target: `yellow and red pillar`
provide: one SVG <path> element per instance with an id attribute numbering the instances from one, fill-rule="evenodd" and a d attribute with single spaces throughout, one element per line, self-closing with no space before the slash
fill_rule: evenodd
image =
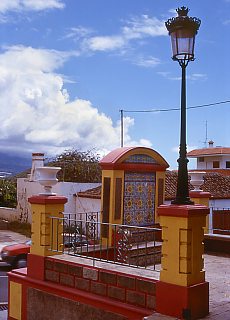
<path id="1" fill-rule="evenodd" d="M 32 242 L 30 254 L 28 254 L 27 269 L 26 268 L 15 271 L 9 273 L 9 297 L 8 320 L 23 320 L 27 319 L 27 286 L 26 284 L 30 278 L 39 281 L 43 281 L 45 276 L 44 272 L 45 268 L 45 257 L 57 254 L 62 254 L 63 242 L 62 238 L 63 230 L 63 226 L 62 222 L 59 218 L 63 218 L 64 205 L 67 201 L 67 198 L 62 196 L 44 196 L 40 195 L 30 197 L 28 200 L 31 205 L 32 217 Z M 50 248 L 54 249 L 51 252 Z M 55 217 L 52 220 L 51 217 Z"/>
<path id="2" fill-rule="evenodd" d="M 192 201 L 196 204 L 204 205 L 205 206 L 209 207 L 209 201 L 211 197 L 211 193 L 202 191 L 197 191 L 199 192 L 194 191 L 190 191 L 190 194 L 189 194 Z M 207 215 L 206 218 L 206 224 L 204 229 L 204 233 L 209 233 L 209 215 Z"/>
<path id="3" fill-rule="evenodd" d="M 62 254 L 63 244 L 63 240 L 62 236 L 63 230 L 63 220 L 61 220 L 63 217 L 64 205 L 67 201 L 67 198 L 62 196 L 40 196 L 31 196 L 28 200 L 31 205 L 32 217 L 32 244 L 30 252 L 28 256 L 28 275 L 34 278 L 38 278 L 40 280 L 44 280 L 44 265 L 45 257 L 58 254 Z"/>
<path id="4" fill-rule="evenodd" d="M 160 222 L 162 229 L 162 268 L 160 274 L 160 280 L 157 284 L 156 293 L 156 310 L 160 313 L 176 317 L 180 319 L 198 319 L 206 316 L 209 312 L 209 284 L 205 280 L 205 275 L 203 259 L 204 246 L 203 246 L 204 228 L 206 224 L 206 217 L 210 211 L 206 206 L 200 205 L 163 205 L 158 208 L 158 214 L 160 218 Z"/>

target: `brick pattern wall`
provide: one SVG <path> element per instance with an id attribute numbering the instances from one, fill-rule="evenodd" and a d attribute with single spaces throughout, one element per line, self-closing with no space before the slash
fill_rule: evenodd
<path id="1" fill-rule="evenodd" d="M 118 301 L 139 307 L 155 310 L 155 302 L 156 280 L 149 279 L 130 275 L 98 268 L 86 266 L 66 261 L 55 260 L 55 258 L 46 258 L 45 267 L 45 280 L 53 282 L 65 286 L 78 289 L 109 298 Z"/>

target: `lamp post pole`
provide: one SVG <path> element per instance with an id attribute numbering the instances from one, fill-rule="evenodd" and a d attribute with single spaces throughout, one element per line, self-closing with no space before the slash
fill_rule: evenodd
<path id="1" fill-rule="evenodd" d="M 179 63 L 181 67 L 182 72 L 181 87 L 181 117 L 180 136 L 179 159 L 177 160 L 178 164 L 178 173 L 177 190 L 176 199 L 172 201 L 172 204 L 193 204 L 189 197 L 188 174 L 187 164 L 188 164 L 187 154 L 186 135 L 186 69 L 188 62 L 186 61 L 180 61 Z"/>
<path id="2" fill-rule="evenodd" d="M 179 156 L 178 163 L 178 170 L 177 191 L 176 198 L 172 202 L 172 204 L 186 205 L 190 204 L 194 204 L 190 199 L 189 195 L 188 176 L 188 171 L 187 167 L 188 163 L 187 155 L 186 136 L 186 68 L 189 62 L 194 60 L 194 52 L 195 36 L 199 28 L 201 21 L 196 18 L 192 18 L 187 16 L 189 9 L 185 7 L 177 8 L 178 17 L 173 18 L 169 19 L 166 23 L 166 27 L 171 37 L 173 55 L 172 59 L 178 61 L 180 66 L 182 70 L 181 89 L 181 115 L 180 138 Z"/>

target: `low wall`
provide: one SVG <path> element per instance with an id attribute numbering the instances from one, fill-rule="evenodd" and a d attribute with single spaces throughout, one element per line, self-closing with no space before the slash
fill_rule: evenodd
<path id="1" fill-rule="evenodd" d="M 213 227 L 213 232 L 216 234 L 229 235 L 230 237 L 230 210 L 226 209 L 222 210 L 217 210 L 213 209 L 213 224 L 212 229 Z"/>
<path id="2" fill-rule="evenodd" d="M 223 253 L 230 254 L 230 236 L 218 234 L 206 234 L 204 238 L 204 248 L 206 253 L 211 253 L 209 252 L 216 253 Z"/>
<path id="3" fill-rule="evenodd" d="M 0 207 L 0 219 L 3 219 L 9 221 L 9 222 L 19 220 L 19 217 L 17 209 L 15 208 Z"/>
<path id="4" fill-rule="evenodd" d="M 9 285 L 11 289 L 12 298 L 9 302 L 9 319 L 12 320 L 21 318 L 24 320 L 54 320 L 58 318 L 65 320 L 80 320 L 84 319 L 91 320 L 141 320 L 146 316 L 150 315 L 154 312 L 155 304 L 156 284 L 158 281 L 149 277 L 137 276 L 132 268 L 124 268 L 125 272 L 121 272 L 119 268 L 107 263 L 99 267 L 86 264 L 75 257 L 70 257 L 70 260 L 66 260 L 64 256 L 47 257 L 44 261 L 44 279 L 33 278 L 31 272 L 27 273 L 27 269 L 22 269 L 14 270 L 9 273 Z M 17 295 L 19 305 L 14 303 Z M 34 271 L 39 267 L 34 263 Z M 33 264 L 29 264 L 30 269 Z M 22 293 L 18 297 L 18 292 Z M 143 270 L 139 271 L 143 274 Z"/>
<path id="5" fill-rule="evenodd" d="M 130 274 L 124 274 L 114 271 L 109 271 L 105 269 L 77 264 L 72 264 L 66 260 L 60 261 L 53 258 L 46 258 L 45 269 L 45 279 L 49 281 L 88 292 L 102 296 L 118 301 L 136 306 L 153 310 L 155 307 L 155 294 L 156 280 L 148 279 L 140 277 L 135 277 Z"/>

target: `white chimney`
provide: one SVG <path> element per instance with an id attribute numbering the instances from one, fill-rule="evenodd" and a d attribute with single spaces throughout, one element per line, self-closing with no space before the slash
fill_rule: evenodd
<path id="1" fill-rule="evenodd" d="M 38 178 L 38 174 L 36 172 L 36 168 L 41 167 L 45 166 L 44 165 L 44 153 L 32 153 L 32 165 L 31 172 L 30 176 L 29 181 L 36 181 Z"/>
<path id="2" fill-rule="evenodd" d="M 209 148 L 213 148 L 214 143 L 211 139 L 208 143 L 209 144 Z"/>

